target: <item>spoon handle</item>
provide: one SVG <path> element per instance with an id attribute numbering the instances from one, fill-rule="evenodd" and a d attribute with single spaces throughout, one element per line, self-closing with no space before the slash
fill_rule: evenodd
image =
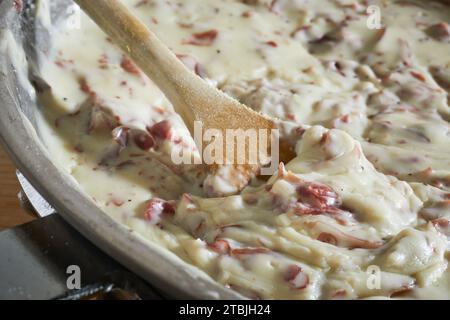
<path id="1" fill-rule="evenodd" d="M 194 135 L 194 121 L 201 121 L 204 128 L 213 128 L 222 130 L 231 129 L 237 129 L 258 128 L 269 129 L 273 127 L 272 121 L 240 103 L 209 84 L 186 67 L 165 44 L 138 19 L 118 0 L 74 0 L 94 21 L 141 69 L 161 90 L 173 105 L 176 112 L 181 116 L 190 132 Z"/>

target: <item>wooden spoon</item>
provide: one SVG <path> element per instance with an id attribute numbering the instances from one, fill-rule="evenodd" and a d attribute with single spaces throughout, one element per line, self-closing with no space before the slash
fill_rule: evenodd
<path id="1" fill-rule="evenodd" d="M 166 45 L 162 42 L 118 0 L 74 0 L 96 23 L 140 68 L 162 91 L 173 105 L 176 112 L 181 116 L 192 135 L 194 134 L 194 121 L 202 121 L 203 130 L 212 129 L 217 129 L 225 133 L 225 129 L 261 129 L 270 130 L 274 128 L 274 122 L 235 100 L 216 88 L 208 84 L 184 65 Z M 258 171 L 260 164 L 248 166 L 237 166 L 249 178 Z M 235 142 L 233 141 L 226 141 L 226 145 Z M 213 170 L 217 170 L 217 166 L 212 166 Z M 270 143 L 266 144 L 270 149 Z"/>

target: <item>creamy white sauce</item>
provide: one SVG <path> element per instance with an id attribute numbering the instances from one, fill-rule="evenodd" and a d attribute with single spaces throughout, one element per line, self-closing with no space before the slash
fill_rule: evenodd
<path id="1" fill-rule="evenodd" d="M 421 1 L 369 1 L 381 8 L 384 30 L 371 30 L 366 26 L 368 1 L 320 0 L 271 1 L 257 0 L 200 1 L 123 0 L 195 73 L 255 109 L 278 119 L 284 136 L 295 147 L 297 156 L 266 182 L 256 181 L 238 195 L 207 199 L 202 189 L 207 170 L 201 165 L 184 166 L 173 164 L 170 159 L 171 150 L 181 148 L 200 156 L 186 128 L 158 88 L 129 61 L 85 15 L 81 15 L 80 30 L 62 26 L 53 29 L 53 50 L 43 59 L 42 74 L 52 89 L 40 94 L 43 118 L 39 128 L 55 161 L 69 171 L 88 195 L 110 216 L 204 271 L 217 281 L 252 298 L 283 299 L 345 299 L 398 296 L 420 298 L 450 298 L 448 262 L 450 205 L 450 134 L 448 96 L 450 88 L 450 36 L 444 37 L 450 18 L 450 9 L 438 3 Z M 369 285 L 372 267 L 379 271 L 379 287 Z M 223 177 L 210 178 L 211 186 L 223 184 Z"/>

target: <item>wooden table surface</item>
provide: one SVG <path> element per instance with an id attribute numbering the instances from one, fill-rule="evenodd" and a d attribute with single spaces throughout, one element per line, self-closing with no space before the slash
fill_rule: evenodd
<path id="1" fill-rule="evenodd" d="M 20 207 L 20 204 L 17 196 L 19 192 L 20 188 L 18 181 L 15 174 L 15 167 L 0 145 L 0 230 L 8 228 L 28 222 L 34 219 L 33 217 Z"/>

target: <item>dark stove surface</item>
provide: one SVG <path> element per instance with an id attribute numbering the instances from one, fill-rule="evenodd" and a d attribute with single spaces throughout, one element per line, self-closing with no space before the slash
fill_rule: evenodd
<path id="1" fill-rule="evenodd" d="M 147 299 L 161 299 L 162 295 L 137 276 L 126 269 L 104 253 L 87 240 L 55 213 L 17 228 L 0 232 L 0 299 Z"/>

